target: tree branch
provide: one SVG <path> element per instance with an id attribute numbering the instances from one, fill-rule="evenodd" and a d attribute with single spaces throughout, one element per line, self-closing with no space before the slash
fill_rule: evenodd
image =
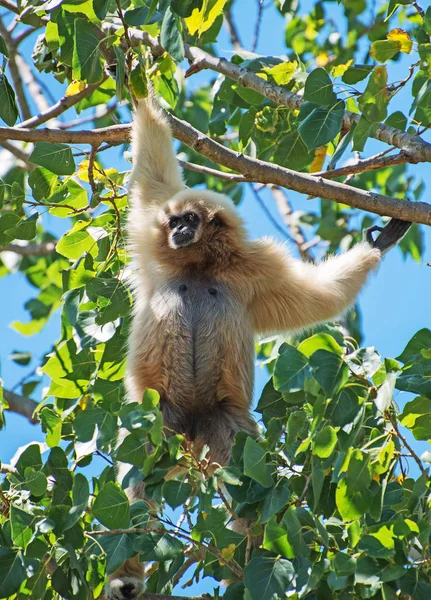
<path id="1" fill-rule="evenodd" d="M 16 52 L 15 60 L 22 80 L 30 96 L 33 100 L 39 112 L 43 113 L 49 110 L 49 104 L 30 66 L 24 59 L 19 52 Z M 52 126 L 57 126 L 56 121 L 53 121 Z"/>
<path id="2" fill-rule="evenodd" d="M 280 86 L 274 85 L 250 71 L 232 63 L 223 58 L 218 58 L 196 47 L 185 45 L 185 56 L 195 64 L 198 70 L 208 69 L 218 72 L 246 87 L 254 90 L 277 104 L 298 110 L 304 101 L 302 97 Z M 415 162 L 431 162 L 431 144 L 419 137 L 381 123 L 373 137 L 392 146 L 397 147 L 414 157 Z M 149 46 L 154 54 L 159 55 L 164 51 L 159 42 L 146 33 L 129 27 L 129 34 L 132 41 Z M 349 130 L 359 122 L 359 115 L 345 111 L 343 121 L 343 128 Z M 109 25 L 115 29 L 119 27 Z"/>
<path id="3" fill-rule="evenodd" d="M 292 240 L 295 244 L 302 259 L 312 261 L 313 257 L 310 253 L 306 238 L 296 220 L 294 216 L 294 212 L 287 196 L 281 188 L 276 186 L 270 186 L 271 191 L 279 212 L 285 224 L 289 231 Z"/>
<path id="4" fill-rule="evenodd" d="M 25 164 L 25 168 L 28 170 L 33 170 L 37 167 L 32 163 L 28 161 L 29 155 L 24 151 L 20 148 L 9 142 L 5 140 L 0 144 L 3 148 L 9 152 Z"/>
<path id="5" fill-rule="evenodd" d="M 35 243 L 30 243 L 23 245 L 12 243 L 8 245 L 4 248 L 0 250 L 0 254 L 5 251 L 12 252 L 24 257 L 40 257 L 47 256 L 51 254 L 55 251 L 57 241 L 45 241 L 47 242 Z"/>
<path id="6" fill-rule="evenodd" d="M 431 205 L 423 202 L 410 202 L 396 199 L 369 191 L 347 186 L 341 183 L 326 180 L 322 177 L 298 172 L 260 160 L 251 158 L 229 149 L 208 137 L 187 123 L 167 113 L 174 135 L 177 139 L 211 160 L 241 174 L 250 181 L 276 185 L 315 197 L 321 197 L 380 215 L 394 217 L 413 222 L 431 225 Z M 104 142 L 124 143 L 129 140 L 131 125 L 114 125 L 109 127 L 92 130 L 64 131 L 57 129 L 45 129 L 33 130 L 29 129 L 0 127 L 0 141 L 14 139 L 33 142 L 40 141 L 98 145 Z"/>
<path id="7" fill-rule="evenodd" d="M 99 87 L 106 80 L 105 76 L 100 83 L 88 85 L 85 89 L 72 96 L 65 96 L 62 98 L 55 104 L 39 114 L 16 126 L 21 129 L 26 128 L 34 128 L 60 115 L 88 96 Z"/>
<path id="8" fill-rule="evenodd" d="M 3 395 L 9 406 L 8 410 L 15 413 L 19 414 L 27 418 L 30 422 L 34 424 L 38 422 L 38 419 L 33 416 L 38 404 L 37 402 L 27 397 L 20 395 L 8 390 L 3 389 Z"/>
<path id="9" fill-rule="evenodd" d="M 0 6 L 1 6 L 9 10 L 17 15 L 21 14 L 20 13 L 20 11 L 16 5 L 10 0 L 0 0 Z"/>
<path id="10" fill-rule="evenodd" d="M 380 169 L 399 164 L 406 164 L 404 163 L 416 164 L 418 161 L 412 156 L 403 151 L 395 155 L 380 157 L 372 157 L 358 161 L 357 163 L 348 165 L 340 168 L 328 171 L 322 171 L 313 173 L 314 176 L 318 177 L 322 177 L 326 179 L 334 179 L 340 177 L 357 174 L 368 171 Z"/>
<path id="11" fill-rule="evenodd" d="M 232 7 L 229 7 L 224 14 L 224 20 L 230 39 L 232 47 L 236 50 L 243 50 L 243 46 L 233 17 L 232 11 Z"/>

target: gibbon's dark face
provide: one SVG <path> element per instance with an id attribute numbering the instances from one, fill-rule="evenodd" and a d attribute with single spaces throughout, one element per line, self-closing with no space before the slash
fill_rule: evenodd
<path id="1" fill-rule="evenodd" d="M 188 211 L 178 215 L 173 215 L 169 217 L 168 226 L 170 231 L 169 240 L 169 245 L 175 249 L 188 246 L 196 241 L 198 237 L 198 232 L 201 226 L 201 218 L 196 212 Z"/>

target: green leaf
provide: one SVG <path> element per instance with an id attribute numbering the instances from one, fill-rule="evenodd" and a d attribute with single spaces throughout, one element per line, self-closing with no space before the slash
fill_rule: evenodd
<path id="1" fill-rule="evenodd" d="M 119 317 L 129 313 L 131 306 L 131 298 L 129 292 L 122 282 L 117 279 L 110 277 L 105 278 L 97 277 L 88 281 L 86 285 L 86 290 L 90 299 L 98 302 L 98 306 L 100 315 L 97 320 L 98 324 L 103 324 L 114 321 Z M 105 300 L 99 301 L 100 298 Z"/>
<path id="2" fill-rule="evenodd" d="M 302 353 L 309 358 L 312 354 L 318 350 L 327 350 L 328 352 L 332 352 L 340 356 L 344 353 L 343 349 L 330 334 L 324 333 L 319 333 L 307 338 L 299 344 L 298 349 Z"/>
<path id="3" fill-rule="evenodd" d="M 171 0 L 171 9 L 181 17 L 190 17 L 194 9 L 200 10 L 203 4 L 204 0 Z"/>
<path id="4" fill-rule="evenodd" d="M 315 378 L 329 397 L 330 397 L 342 387 L 348 378 L 348 367 L 342 358 L 336 354 L 323 350 L 318 350 L 309 359 L 313 372 Z"/>
<path id="5" fill-rule="evenodd" d="M 159 404 L 160 398 L 160 394 L 155 390 L 146 387 L 142 400 L 141 405 L 143 409 L 147 411 L 151 411 Z"/>
<path id="6" fill-rule="evenodd" d="M 354 130 L 353 135 L 353 149 L 356 151 L 363 151 L 365 144 L 369 137 L 374 137 L 377 131 L 378 127 L 378 123 L 373 123 L 369 121 L 362 115 L 361 116 L 358 123 Z"/>
<path id="7" fill-rule="evenodd" d="M 39 414 L 43 429 L 46 434 L 46 441 L 49 447 L 58 446 L 61 440 L 62 421 L 60 417 L 54 411 L 47 407 L 43 407 Z"/>
<path id="8" fill-rule="evenodd" d="M 114 46 L 114 50 L 116 58 L 116 69 L 115 73 L 116 83 L 116 93 L 118 101 L 120 101 L 123 99 L 125 83 L 125 74 L 126 68 L 124 51 L 118 46 Z"/>
<path id="9" fill-rule="evenodd" d="M 128 463 L 138 467 L 143 467 L 147 454 L 146 449 L 148 445 L 147 439 L 141 440 L 132 435 L 128 435 L 122 442 L 117 451 L 116 457 L 118 461 Z"/>
<path id="10" fill-rule="evenodd" d="M 377 40 L 371 45 L 370 54 L 373 59 L 381 63 L 383 63 L 390 59 L 394 56 L 401 51 L 402 45 L 400 41 L 396 40 Z"/>
<path id="11" fill-rule="evenodd" d="M 129 79 L 130 79 L 130 85 L 134 96 L 139 99 L 146 98 L 148 95 L 148 87 L 145 69 L 138 63 L 135 68 L 131 71 Z"/>
<path id="12" fill-rule="evenodd" d="M 343 74 L 342 79 L 343 82 L 350 85 L 354 85 L 360 81 L 366 78 L 373 69 L 373 65 L 355 65 L 355 66 L 348 68 L 346 72 Z"/>
<path id="13" fill-rule="evenodd" d="M 28 182 L 32 190 L 33 196 L 35 200 L 40 201 L 44 199 L 48 199 L 52 194 L 55 187 L 58 181 L 58 177 L 51 171 L 41 167 L 39 167 L 30 172 Z"/>
<path id="14" fill-rule="evenodd" d="M 167 533 L 162 533 L 151 532 L 143 534 L 136 535 L 133 540 L 134 549 L 141 554 L 140 559 L 147 561 L 163 561 L 172 560 L 183 553 L 183 545 L 180 540 Z"/>
<path id="15" fill-rule="evenodd" d="M 5 74 L 1 71 L 0 76 L 0 118 L 10 127 L 14 126 L 18 118 L 19 113 L 14 91 L 9 82 Z"/>
<path id="16" fill-rule="evenodd" d="M 286 558 L 294 558 L 295 554 L 289 542 L 286 530 L 282 525 L 278 524 L 276 518 L 272 518 L 267 524 L 264 531 L 263 548 L 272 552 L 275 554 L 280 555 Z"/>
<path id="17" fill-rule="evenodd" d="M 260 522 L 264 523 L 268 521 L 286 506 L 291 496 L 291 491 L 286 482 L 280 482 L 270 490 L 265 496 L 262 507 L 262 512 Z"/>
<path id="18" fill-rule="evenodd" d="M 273 469 L 266 461 L 267 452 L 256 442 L 251 437 L 247 437 L 244 449 L 244 474 L 259 483 L 265 488 L 272 487 L 273 483 L 272 473 Z"/>
<path id="19" fill-rule="evenodd" d="M 350 556 L 344 552 L 338 552 L 335 556 L 334 562 L 335 572 L 340 576 L 348 576 L 355 573 L 356 569 L 356 558 Z"/>
<path id="20" fill-rule="evenodd" d="M 72 62 L 73 66 L 73 70 L 72 75 L 74 79 L 81 81 L 85 81 L 89 84 L 99 83 L 102 79 L 103 73 L 100 50 L 100 40 L 95 27 L 87 20 L 83 18 L 76 18 L 74 24 L 74 35 L 73 58 Z"/>
<path id="21" fill-rule="evenodd" d="M 161 28 L 161 43 L 165 50 L 171 55 L 175 62 L 179 63 L 184 60 L 184 45 L 181 31 L 181 27 L 179 17 L 168 8 L 165 13 Z"/>
<path id="22" fill-rule="evenodd" d="M 46 492 L 47 488 L 47 479 L 43 472 L 37 471 L 31 467 L 26 467 L 24 473 L 25 483 L 22 485 L 31 492 L 35 496 L 42 496 Z"/>
<path id="23" fill-rule="evenodd" d="M 72 230 L 63 235 L 56 246 L 56 251 L 62 255 L 73 260 L 80 258 L 84 253 L 89 251 L 95 244 L 94 240 L 86 230 L 80 230 L 76 231 Z"/>
<path id="24" fill-rule="evenodd" d="M 108 535 L 110 534 L 101 536 L 98 540 L 106 554 L 106 571 L 108 575 L 114 572 L 129 558 L 137 554 L 133 548 L 133 535 L 128 534 L 114 535 Z"/>
<path id="25" fill-rule="evenodd" d="M 321 106 L 332 105 L 337 101 L 337 97 L 333 90 L 333 84 L 327 72 L 322 68 L 316 68 L 308 76 L 305 84 L 304 95 L 304 100 L 308 101 Z"/>
<path id="26" fill-rule="evenodd" d="M 94 516 L 105 526 L 110 529 L 117 529 L 128 528 L 130 521 L 130 509 L 128 499 L 124 491 L 119 488 L 114 482 L 109 482 L 100 489 L 93 506 L 92 512 Z"/>
<path id="27" fill-rule="evenodd" d="M 319 107 L 314 109 L 299 125 L 298 130 L 302 140 L 310 151 L 325 145 L 334 139 L 340 131 L 343 121 L 345 105 L 343 101 L 339 101 L 335 105 L 327 107 Z"/>
<path id="28" fill-rule="evenodd" d="M 139 7 L 129 10 L 124 13 L 124 19 L 127 24 L 134 27 L 143 25 L 147 25 L 161 21 L 163 17 L 162 14 L 156 11 L 150 14 L 150 9 L 146 6 L 139 6 Z"/>
<path id="29" fill-rule="evenodd" d="M 77 473 L 74 478 L 72 492 L 73 507 L 70 509 L 63 526 L 64 530 L 70 529 L 72 527 L 79 521 L 80 517 L 84 514 L 88 507 L 89 497 L 89 485 L 85 476 L 81 473 Z"/>
<path id="30" fill-rule="evenodd" d="M 286 528 L 289 542 L 294 551 L 295 557 L 304 557 L 308 556 L 310 552 L 308 547 L 303 538 L 301 523 L 298 518 L 296 508 L 290 507 L 285 513 L 282 521 Z"/>
<path id="31" fill-rule="evenodd" d="M 401 354 L 395 359 L 405 364 L 411 363 L 423 357 L 422 351 L 427 349 L 431 349 L 431 330 L 427 328 L 423 328 L 417 332 L 413 336 Z"/>
<path id="32" fill-rule="evenodd" d="M 275 558 L 267 556 L 253 557 L 246 567 L 244 573 L 244 582 L 247 590 L 252 600 L 274 600 L 274 598 L 284 598 L 286 591 L 290 589 L 290 585 L 295 575 L 295 571 L 291 562 L 282 558 Z"/>
<path id="33" fill-rule="evenodd" d="M 0 35 L 0 53 L 7 57 L 8 59 L 9 55 L 9 51 L 7 47 L 6 43 L 3 37 L 3 36 Z"/>
<path id="34" fill-rule="evenodd" d="M 306 357 L 294 347 L 287 344 L 283 344 L 280 349 L 280 355 L 277 360 L 275 366 L 273 379 L 276 390 L 283 392 L 292 392 L 297 391 L 303 388 L 306 372 L 305 370 L 308 365 L 308 361 Z"/>
<path id="35" fill-rule="evenodd" d="M 75 171 L 75 164 L 71 149 L 70 147 L 64 144 L 43 142 L 37 142 L 32 153 L 29 158 L 29 161 L 33 163 L 41 166 L 58 175 L 72 175 Z"/>
<path id="36" fill-rule="evenodd" d="M 21 552 L 17 552 L 9 549 L 0 547 L 0 598 L 8 598 L 17 592 L 26 577 L 26 573 Z"/>
<path id="37" fill-rule="evenodd" d="M 336 446 L 337 442 L 337 435 L 335 429 L 328 425 L 321 429 L 314 441 L 313 446 L 313 454 L 321 458 L 328 458 L 332 453 Z"/>
<path id="38" fill-rule="evenodd" d="M 167 481 L 163 484 L 162 489 L 162 494 L 167 503 L 174 509 L 184 504 L 186 500 L 190 497 L 192 490 L 191 484 L 184 482 L 172 480 L 173 481 Z"/>
<path id="39" fill-rule="evenodd" d="M 102 21 L 105 19 L 110 4 L 110 0 L 93 0 L 93 9 L 97 17 Z"/>
<path id="40" fill-rule="evenodd" d="M 384 559 L 391 558 L 395 553 L 395 549 L 390 549 L 386 547 L 375 537 L 371 535 L 365 535 L 360 541 L 358 545 L 358 549 L 366 553 L 366 555 L 372 558 Z"/>
<path id="41" fill-rule="evenodd" d="M 412 392 L 431 398 L 431 360 L 420 360 L 404 368 L 402 374 L 397 378 L 395 387 L 400 390 Z"/>
<path id="42" fill-rule="evenodd" d="M 387 86 L 387 71 L 385 66 L 376 66 L 373 71 L 364 92 L 360 97 L 358 103 L 363 115 L 370 123 L 381 122 L 385 120 L 387 116 L 387 107 L 389 100 L 389 96 Z M 357 133 L 358 126 L 354 132 Z"/>
<path id="43" fill-rule="evenodd" d="M 349 493 L 348 487 L 345 479 L 341 479 L 337 485 L 336 494 L 336 504 L 343 520 L 348 521 L 356 519 L 363 516 L 368 511 L 373 499 L 372 494 L 367 490 L 360 491 L 353 493 Z"/>
<path id="44" fill-rule="evenodd" d="M 20 509 L 14 505 L 12 505 L 10 512 L 11 535 L 15 545 L 24 548 L 26 548 L 33 536 L 34 525 L 37 520 L 37 517 Z"/>

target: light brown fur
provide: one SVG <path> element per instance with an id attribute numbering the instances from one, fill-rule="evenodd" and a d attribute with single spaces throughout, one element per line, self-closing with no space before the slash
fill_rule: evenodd
<path id="1" fill-rule="evenodd" d="M 224 464 L 228 463 L 234 435 L 240 428 L 252 433 L 257 430 L 250 414 L 253 384 L 255 334 L 298 329 L 335 317 L 348 308 L 381 258 L 381 253 L 364 242 L 344 254 L 331 258 L 317 266 L 293 259 L 284 247 L 269 239 L 250 241 L 241 220 L 229 198 L 209 191 L 185 189 L 174 155 L 170 131 L 160 109 L 153 99 L 140 102 L 135 117 L 133 131 L 134 168 L 132 174 L 129 226 L 130 247 L 135 263 L 135 308 L 130 340 L 128 369 L 126 383 L 130 400 L 140 402 L 146 387 L 156 389 L 160 394 L 165 423 L 171 428 L 190 437 L 198 446 L 209 445 L 211 459 Z M 194 243 L 184 248 L 173 248 L 169 235 L 169 217 L 191 211 L 201 218 Z M 115 586 L 128 575 L 127 564 L 115 574 Z M 135 595 L 125 596 L 108 593 L 108 598 L 139 598 L 138 582 Z M 223 227 L 213 227 L 212 220 L 216 215 L 222 219 Z"/>

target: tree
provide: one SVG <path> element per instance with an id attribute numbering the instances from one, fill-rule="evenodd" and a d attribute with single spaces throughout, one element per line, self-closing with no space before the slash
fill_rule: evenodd
<path id="1" fill-rule="evenodd" d="M 62 313 L 58 340 L 42 359 L 38 372 L 50 383 L 42 398 L 34 370 L 22 379 L 19 390 L 0 388 L 0 424 L 7 424 L 7 411 L 18 412 L 42 428 L 49 451 L 43 457 L 38 442 L 26 447 L 11 465 L 1 464 L 0 509 L 0 598 L 84 600 L 101 597 L 106 575 L 136 553 L 148 564 L 148 598 L 170 598 L 176 584 L 208 577 L 212 597 L 233 600 L 357 598 L 426 600 L 431 596 L 429 451 L 419 457 L 414 440 L 431 439 L 431 330 L 418 330 L 397 359 L 383 358 L 372 348 L 362 348 L 358 307 L 340 321 L 294 337 L 261 341 L 257 346 L 258 358 L 266 363 L 270 377 L 256 408 L 263 426 L 260 440 L 238 433 L 231 464 L 214 472 L 181 435 L 165 436 L 156 392 L 147 389 L 142 404 L 126 404 L 123 391 L 124 353 L 132 299 L 127 283 L 127 252 L 124 241 L 128 170 L 120 171 L 106 157 L 127 150 L 132 102 L 147 95 L 150 81 L 168 112 L 187 183 L 226 192 L 239 204 L 246 183 L 266 212 L 268 189 L 281 214 L 275 225 L 306 260 L 358 242 L 363 228 L 376 222 L 376 215 L 398 217 L 415 223 L 399 246 L 404 254 L 420 261 L 423 251 L 421 226 L 431 224 L 431 206 L 420 199 L 424 187 L 414 165 L 431 162 L 431 145 L 425 138 L 431 123 L 431 10 L 409 0 L 394 0 L 382 5 L 359 0 L 341 0 L 337 22 L 331 1 L 316 2 L 304 17 L 296 0 L 259 0 L 252 47 L 243 48 L 235 18 L 235 0 L 52 0 L 44 3 L 1 0 L 0 51 L 3 56 L 0 83 L 0 144 L 16 158 L 0 185 L 0 276 L 19 270 L 39 292 L 26 305 L 30 322 L 13 324 L 25 336 L 39 333 L 57 309 Z M 255 54 L 265 10 L 285 16 L 276 22 L 287 43 L 284 57 Z M 131 465 L 122 486 L 145 479 L 148 500 L 131 503 L 115 479 L 114 462 L 117 458 Z M 295 210 L 283 188 L 321 199 L 320 214 Z M 58 237 L 45 228 L 44 212 L 66 222 L 66 232 Z M 221 57 L 220 38 L 225 24 L 234 53 L 229 60 Z M 394 388 L 415 394 L 401 411 L 393 399 Z M 96 455 L 107 464 L 91 479 L 87 474 Z M 130 433 L 117 449 L 113 441 L 120 425 Z M 366 155 L 373 138 L 383 143 L 378 155 Z M 410 113 L 390 109 L 399 94 Z M 245 519 L 252 524 L 237 534 L 231 523 Z M 28 353 L 18 352 L 12 357 L 18 364 L 28 365 Z M 224 592 L 217 589 L 222 579 L 233 581 Z"/>

